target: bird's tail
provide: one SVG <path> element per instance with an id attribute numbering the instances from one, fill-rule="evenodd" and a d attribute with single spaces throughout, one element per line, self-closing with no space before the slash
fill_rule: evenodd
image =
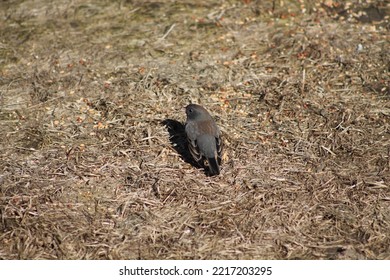
<path id="1" fill-rule="evenodd" d="M 209 167 L 209 172 L 211 176 L 215 175 L 219 175 L 220 174 L 220 170 L 219 165 L 216 159 L 217 158 L 208 158 L 207 161 L 208 159 Z"/>

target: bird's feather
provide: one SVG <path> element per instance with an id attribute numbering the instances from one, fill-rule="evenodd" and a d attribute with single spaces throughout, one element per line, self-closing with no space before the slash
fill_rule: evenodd
<path id="1" fill-rule="evenodd" d="M 189 138 L 188 144 L 189 150 L 192 156 L 196 162 L 200 163 L 200 162 L 202 159 L 202 155 L 199 150 L 198 145 L 197 147 L 196 141 L 191 141 Z"/>
<path id="2" fill-rule="evenodd" d="M 214 158 L 208 158 L 207 160 L 209 165 L 209 169 L 210 175 L 218 175 L 220 174 L 220 170 L 219 165 L 216 159 Z"/>

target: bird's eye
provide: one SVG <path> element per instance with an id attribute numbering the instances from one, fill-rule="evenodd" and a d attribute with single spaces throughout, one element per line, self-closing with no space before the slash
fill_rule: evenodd
<path id="1" fill-rule="evenodd" d="M 189 109 L 189 112 L 192 113 L 193 111 L 193 109 Z"/>

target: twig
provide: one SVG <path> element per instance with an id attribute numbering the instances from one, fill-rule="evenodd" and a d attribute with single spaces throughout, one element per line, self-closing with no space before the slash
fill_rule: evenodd
<path id="1" fill-rule="evenodd" d="M 160 40 L 164 40 L 169 34 L 173 29 L 174 28 L 176 24 L 175 23 L 171 25 L 171 26 L 163 36 L 163 37 L 160 38 Z"/>

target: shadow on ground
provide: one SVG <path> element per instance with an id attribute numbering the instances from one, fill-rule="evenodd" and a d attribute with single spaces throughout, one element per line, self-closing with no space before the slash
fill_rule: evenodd
<path id="1" fill-rule="evenodd" d="M 165 126 L 167 128 L 169 135 L 169 139 L 172 147 L 180 156 L 184 161 L 190 164 L 194 167 L 199 168 L 201 168 L 198 163 L 194 161 L 192 157 L 188 148 L 185 132 L 185 125 L 184 125 L 180 122 L 176 120 L 171 119 L 167 119 L 161 122 L 161 124 Z"/>

